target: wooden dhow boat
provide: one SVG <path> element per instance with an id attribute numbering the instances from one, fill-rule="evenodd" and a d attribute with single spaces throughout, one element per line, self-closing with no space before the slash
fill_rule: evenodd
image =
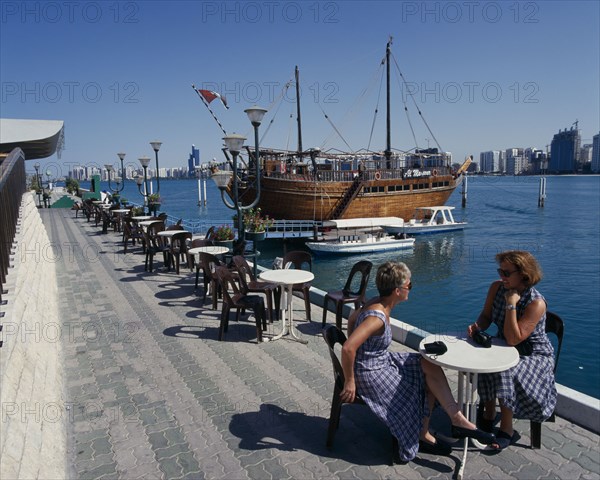
<path id="1" fill-rule="evenodd" d="M 239 199 L 244 204 L 253 202 L 257 194 L 257 181 L 260 182 L 260 198 L 257 205 L 264 214 L 278 220 L 306 220 L 319 221 L 371 217 L 400 217 L 408 221 L 413 215 L 416 208 L 434 205 L 444 205 L 456 187 L 460 184 L 471 159 L 467 158 L 459 168 L 452 169 L 450 155 L 438 148 L 414 149 L 409 152 L 392 151 L 390 129 L 390 40 L 387 44 L 385 57 L 387 82 L 386 149 L 382 152 L 367 152 L 336 153 L 322 152 L 319 148 L 303 150 L 299 99 L 297 103 L 298 135 L 298 149 L 293 151 L 259 148 L 260 176 L 256 178 L 256 154 L 252 147 L 246 147 L 248 158 L 247 164 L 237 168 Z M 298 71 L 296 66 L 296 98 L 300 99 Z M 227 188 L 228 195 L 233 198 L 233 190 L 231 182 Z M 231 165 L 228 152 L 224 150 L 226 157 Z"/>

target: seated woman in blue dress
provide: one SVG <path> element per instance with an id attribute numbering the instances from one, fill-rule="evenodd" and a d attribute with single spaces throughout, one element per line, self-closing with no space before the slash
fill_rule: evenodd
<path id="1" fill-rule="evenodd" d="M 503 339 L 510 345 L 516 346 L 520 354 L 519 364 L 504 372 L 479 375 L 478 390 L 485 407 L 480 425 L 483 430 L 492 432 L 497 398 L 500 403 L 501 419 L 497 439 L 498 450 L 502 450 L 518 439 L 518 435 L 513 428 L 513 417 L 542 422 L 554 412 L 557 396 L 554 374 L 554 355 L 553 348 L 545 332 L 546 306 L 545 298 L 533 287 L 542 279 L 542 271 L 534 256 L 527 251 L 515 251 L 500 252 L 495 258 L 499 265 L 498 272 L 500 280 L 493 282 L 489 288 L 483 309 L 476 322 L 468 327 L 469 336 L 478 330 L 485 330 L 494 322 L 498 328 L 497 336 Z"/>
<path id="2" fill-rule="evenodd" d="M 380 296 L 372 300 L 359 312 L 351 317 L 348 329 L 349 337 L 342 349 L 342 365 L 345 377 L 344 388 L 340 395 L 343 402 L 352 402 L 358 393 L 379 419 L 385 423 L 398 441 L 400 460 L 405 463 L 413 459 L 418 451 L 440 455 L 448 455 L 451 451 L 450 446 L 435 438 L 429 431 L 429 415 L 433 408 L 436 399 L 449 416 L 452 423 L 452 435 L 457 438 L 473 437 L 486 444 L 495 443 L 495 435 L 479 430 L 463 416 L 452 394 L 442 369 L 426 360 L 418 353 L 388 352 L 388 348 L 392 340 L 389 316 L 392 310 L 399 302 L 406 301 L 412 287 L 410 270 L 404 263 L 388 262 L 377 268 L 376 285 Z"/>

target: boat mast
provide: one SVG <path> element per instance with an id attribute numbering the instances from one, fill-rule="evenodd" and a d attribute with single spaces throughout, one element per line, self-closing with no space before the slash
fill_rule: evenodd
<path id="1" fill-rule="evenodd" d="M 386 118 L 386 151 L 385 149 L 386 167 L 387 169 L 391 169 L 391 110 L 390 105 L 391 101 L 390 96 L 390 54 L 392 41 L 392 37 L 390 37 L 386 47 L 386 83 L 387 81 L 386 102 L 387 111 Z"/>
<path id="2" fill-rule="evenodd" d="M 303 157 L 302 153 L 303 151 L 302 142 L 301 120 L 300 103 L 300 98 L 299 75 L 299 70 L 297 65 L 295 68 L 296 98 L 297 100 L 297 116 L 298 138 L 298 154 L 301 162 Z"/>

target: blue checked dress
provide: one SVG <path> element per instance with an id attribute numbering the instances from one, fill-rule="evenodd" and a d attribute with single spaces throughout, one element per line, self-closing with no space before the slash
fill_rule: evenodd
<path id="1" fill-rule="evenodd" d="M 424 375 L 421 368 L 421 355 L 412 353 L 391 352 L 387 350 L 392 341 L 391 329 L 383 312 L 376 310 L 366 310 L 361 313 L 356 322 L 357 327 L 367 316 L 374 316 L 380 319 L 385 327 L 383 335 L 370 337 L 358 348 L 354 367 L 357 392 L 379 419 L 387 425 L 391 432 L 398 440 L 400 458 L 404 461 L 411 461 L 418 453 L 419 439 L 423 417 L 428 415 L 428 410 Z"/>
<path id="2" fill-rule="evenodd" d="M 554 366 L 554 350 L 545 331 L 546 314 L 543 318 L 539 321 L 529 338 L 534 352 L 529 356 L 521 356 L 518 364 L 507 371 L 488 374 L 480 374 L 478 383 L 479 395 L 483 402 L 497 398 L 506 406 L 512 410 L 515 418 L 527 419 L 541 422 L 548 418 L 553 412 L 556 405 L 557 395 L 553 370 Z M 492 309 L 492 320 L 498 327 L 498 337 L 504 339 L 503 329 L 504 325 L 506 301 L 504 296 L 507 290 L 501 284 L 495 297 Z M 535 299 L 545 299 L 535 288 L 531 287 L 522 294 L 517 306 L 517 319 L 521 317 L 526 307 Z"/>

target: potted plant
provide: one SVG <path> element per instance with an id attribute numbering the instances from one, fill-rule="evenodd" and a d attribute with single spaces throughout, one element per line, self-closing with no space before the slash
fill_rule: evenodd
<path id="1" fill-rule="evenodd" d="M 248 209 L 243 212 L 243 220 L 245 231 L 245 236 L 248 240 L 257 241 L 262 241 L 265 237 L 266 230 L 273 225 L 273 220 L 268 215 L 263 217 L 260 208 Z"/>
<path id="2" fill-rule="evenodd" d="M 231 226 L 227 225 L 220 225 L 214 232 L 212 237 L 212 241 L 217 245 L 221 245 L 230 249 L 234 248 L 233 247 L 233 241 L 235 237 L 234 232 Z"/>
<path id="3" fill-rule="evenodd" d="M 162 201 L 160 196 L 158 193 L 154 193 L 152 194 L 151 194 L 147 197 L 148 201 L 148 208 L 152 215 L 156 216 L 157 210 L 160 210 L 160 208 Z"/>

